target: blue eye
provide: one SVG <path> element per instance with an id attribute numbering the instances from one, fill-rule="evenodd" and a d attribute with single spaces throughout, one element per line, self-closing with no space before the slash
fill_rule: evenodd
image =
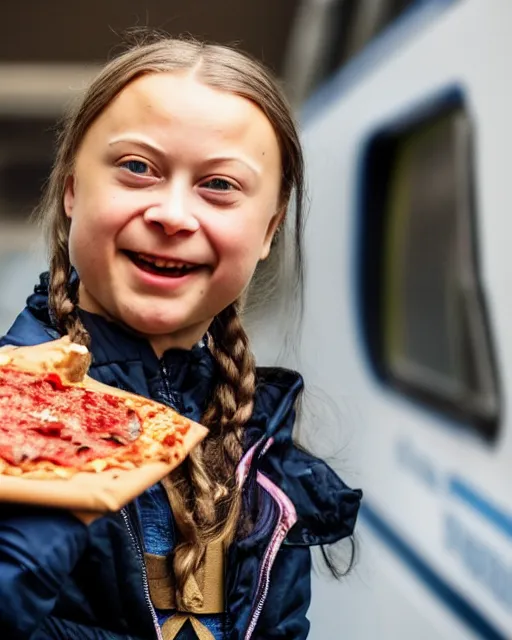
<path id="1" fill-rule="evenodd" d="M 213 178 L 201 184 L 201 186 L 213 190 L 226 191 L 232 190 L 236 187 L 226 180 L 219 178 Z"/>
<path id="2" fill-rule="evenodd" d="M 145 175 L 149 172 L 149 168 L 148 164 L 142 161 L 138 160 L 127 160 L 129 161 L 123 162 L 121 166 L 125 168 L 129 171 L 135 174 L 141 175 Z"/>

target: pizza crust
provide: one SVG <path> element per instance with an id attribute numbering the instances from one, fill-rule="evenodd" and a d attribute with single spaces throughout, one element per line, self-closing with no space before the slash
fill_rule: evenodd
<path id="1" fill-rule="evenodd" d="M 68 336 L 48 342 L 26 347 L 19 347 L 8 345 L 0 348 L 0 367 L 11 365 L 20 370 L 39 374 L 47 372 L 56 372 L 64 383 L 80 383 L 84 380 L 91 363 L 91 354 L 85 346 L 73 343 Z"/>

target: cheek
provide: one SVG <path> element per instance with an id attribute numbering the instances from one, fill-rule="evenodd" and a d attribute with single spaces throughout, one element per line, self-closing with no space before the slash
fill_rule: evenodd
<path id="1" fill-rule="evenodd" d="M 100 245 L 117 234 L 128 221 L 130 212 L 133 207 L 133 201 L 126 197 L 121 197 L 117 194 L 107 193 L 91 189 L 87 197 L 81 197 L 81 193 L 77 194 L 71 222 L 71 233 L 76 244 L 93 240 Z"/>
<path id="2" fill-rule="evenodd" d="M 69 246 L 70 256 L 72 263 L 79 271 L 88 269 L 93 265 L 102 265 L 106 266 L 106 262 L 113 253 L 115 239 L 123 225 L 121 217 L 113 205 L 114 201 L 110 202 L 109 206 L 94 197 L 82 200 L 77 200 L 70 223 Z"/>
<path id="3" fill-rule="evenodd" d="M 257 220 L 249 221 L 245 220 L 228 225 L 224 225 L 224 227 L 216 230 L 214 241 L 216 247 L 219 254 L 219 259 L 229 260 L 234 262 L 247 263 L 257 262 L 264 240 L 265 234 L 263 226 Z"/>
<path id="4" fill-rule="evenodd" d="M 81 275 L 90 269 L 92 265 L 100 263 L 104 260 L 105 252 L 103 239 L 105 235 L 100 232 L 96 231 L 93 225 L 83 224 L 82 220 L 78 218 L 73 218 L 70 229 L 69 238 L 69 252 L 71 262 Z"/>
<path id="5" fill-rule="evenodd" d="M 209 233 L 211 243 L 217 255 L 217 274 L 225 286 L 243 289 L 248 283 L 259 261 L 265 236 L 266 226 L 262 225 L 260 220 L 249 221 L 245 219 L 241 222 L 219 225 Z"/>

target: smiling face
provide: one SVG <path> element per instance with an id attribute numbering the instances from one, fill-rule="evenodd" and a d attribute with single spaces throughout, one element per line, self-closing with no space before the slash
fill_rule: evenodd
<path id="1" fill-rule="evenodd" d="M 81 144 L 65 191 L 64 208 L 71 221 L 69 244 L 71 260 L 80 277 L 80 307 L 114 319 L 149 337 L 157 353 L 173 346 L 189 348 L 203 336 L 214 316 L 238 298 L 249 283 L 259 260 L 267 257 L 275 230 L 283 216 L 280 206 L 281 158 L 276 134 L 263 112 L 252 102 L 234 94 L 209 88 L 189 74 L 160 73 L 143 76 L 128 85 L 91 125 Z"/>

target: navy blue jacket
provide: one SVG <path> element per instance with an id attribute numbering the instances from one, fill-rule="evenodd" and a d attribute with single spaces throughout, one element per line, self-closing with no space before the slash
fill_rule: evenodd
<path id="1" fill-rule="evenodd" d="M 257 525 L 248 537 L 235 541 L 229 549 L 226 580 L 226 610 L 232 625 L 229 640 L 256 639 L 304 639 L 310 630 L 306 615 L 310 600 L 310 546 L 333 543 L 352 534 L 362 492 L 349 489 L 325 463 L 293 446 L 294 403 L 302 387 L 302 379 L 294 372 L 275 368 L 259 369 L 254 413 L 246 429 L 246 452 L 238 471 L 244 481 L 244 499 L 247 504 L 256 497 L 258 508 Z M 136 502 L 117 513 L 107 515 L 87 527 L 65 511 L 0 505 L 0 637 L 4 640 L 44 639 L 81 640 L 153 640 L 160 637 L 148 592 L 142 557 L 142 543 Z M 214 361 L 205 348 L 198 347 L 189 352 L 172 349 L 158 360 L 147 342 L 93 314 L 81 315 L 92 338 L 93 364 L 90 373 L 97 380 L 171 405 L 197 421 L 206 404 L 216 374 Z M 21 314 L 0 344 L 31 345 L 58 338 L 49 317 L 47 302 L 47 278 L 43 278 Z"/>

